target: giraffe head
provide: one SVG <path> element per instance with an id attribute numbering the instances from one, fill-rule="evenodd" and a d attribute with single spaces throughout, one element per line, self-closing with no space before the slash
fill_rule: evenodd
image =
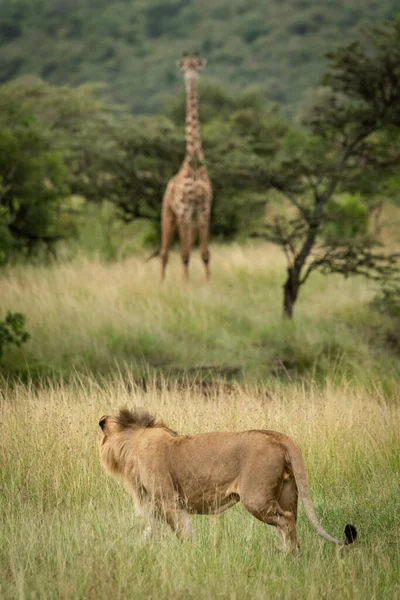
<path id="1" fill-rule="evenodd" d="M 199 54 L 189 54 L 185 53 L 180 61 L 176 62 L 178 66 L 184 74 L 185 80 L 187 84 L 194 80 L 195 81 L 197 80 L 198 74 L 206 65 L 206 60 L 200 57 Z"/>

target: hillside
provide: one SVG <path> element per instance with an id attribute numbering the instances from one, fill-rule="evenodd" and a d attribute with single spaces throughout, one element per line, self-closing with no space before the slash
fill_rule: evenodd
<path id="1" fill-rule="evenodd" d="M 103 81 L 109 84 L 105 94 L 109 100 L 120 102 L 137 112 L 148 113 L 159 111 L 180 84 L 180 76 L 174 62 L 184 50 L 198 50 L 208 58 L 207 77 L 225 82 L 235 89 L 255 85 L 261 87 L 267 100 L 282 103 L 290 112 L 295 109 L 306 89 L 317 85 L 324 66 L 324 53 L 336 45 L 356 37 L 360 27 L 399 16 L 397 0 L 331 0 L 327 6 L 315 0 L 289 0 L 285 2 L 249 3 L 244 0 L 98 0 L 0 0 L 0 83 L 27 73 L 39 75 L 52 83 L 74 85 L 89 81 Z"/>

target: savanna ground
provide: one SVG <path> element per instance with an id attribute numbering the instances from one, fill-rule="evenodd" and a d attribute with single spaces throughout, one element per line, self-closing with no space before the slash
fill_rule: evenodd
<path id="1" fill-rule="evenodd" d="M 179 259 L 174 253 L 163 288 L 159 284 L 159 264 L 134 257 L 115 263 L 76 258 L 73 262 L 44 266 L 13 266 L 2 272 L 0 309 L 25 312 L 31 339 L 22 349 L 9 349 L 2 360 L 0 410 L 0 598 L 194 598 L 361 598 L 400 598 L 400 429 L 399 343 L 391 319 L 370 308 L 374 287 L 362 280 L 314 276 L 300 296 L 293 324 L 281 320 L 281 289 L 284 263 L 278 251 L 264 246 L 214 247 L 212 283 L 205 286 L 199 256 L 192 257 L 192 282 L 183 287 Z M 317 514 L 327 531 L 339 538 L 347 521 L 356 524 L 360 537 L 354 546 L 340 550 L 319 538 L 300 509 L 298 532 L 303 551 L 298 559 L 282 554 L 276 532 L 236 506 L 220 518 L 194 517 L 195 542 L 182 544 L 162 526 L 151 541 L 143 542 L 143 525 L 122 485 L 103 472 L 98 459 L 99 417 L 126 404 L 144 406 L 182 433 L 267 427 L 293 436 L 302 446 Z"/>

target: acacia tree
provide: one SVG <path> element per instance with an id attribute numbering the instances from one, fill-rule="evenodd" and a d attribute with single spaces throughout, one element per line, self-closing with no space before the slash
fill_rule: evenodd
<path id="1" fill-rule="evenodd" d="M 400 22 L 365 32 L 361 40 L 328 54 L 329 66 L 324 82 L 329 87 L 309 112 L 298 129 L 291 129 L 283 136 L 274 159 L 268 166 L 254 170 L 253 176 L 278 190 L 290 205 L 289 216 L 281 216 L 265 228 L 261 235 L 283 248 L 288 262 L 283 304 L 284 315 L 291 318 L 300 289 L 313 271 L 320 270 L 325 273 L 360 274 L 377 279 L 385 278 L 396 272 L 396 255 L 388 255 L 378 250 L 375 242 L 359 226 L 359 214 L 354 215 L 354 196 L 348 196 L 352 202 L 338 202 L 336 194 L 355 190 L 378 193 L 382 182 L 397 168 L 400 161 L 400 148 L 391 143 L 391 137 L 400 125 Z M 347 224 L 343 233 L 343 223 Z"/>

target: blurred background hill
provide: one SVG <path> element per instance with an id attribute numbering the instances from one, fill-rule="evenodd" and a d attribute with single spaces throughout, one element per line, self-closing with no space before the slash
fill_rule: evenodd
<path id="1" fill-rule="evenodd" d="M 86 82 L 104 82 L 108 84 L 104 95 L 109 102 L 123 104 L 130 110 L 140 113 L 157 113 L 182 84 L 175 62 L 183 51 L 199 51 L 208 58 L 207 77 L 217 80 L 237 90 L 256 85 L 260 87 L 267 102 L 279 102 L 287 112 L 294 113 L 305 90 L 317 86 L 325 64 L 324 54 L 338 45 L 356 39 L 359 28 L 399 17 L 400 7 L 397 0 L 331 0 L 325 3 L 314 0 L 293 0 L 250 3 L 245 0 L 125 0 L 111 2 L 107 0 L 0 0 L 0 84 L 23 74 L 34 74 L 54 84 L 77 85 Z"/>

